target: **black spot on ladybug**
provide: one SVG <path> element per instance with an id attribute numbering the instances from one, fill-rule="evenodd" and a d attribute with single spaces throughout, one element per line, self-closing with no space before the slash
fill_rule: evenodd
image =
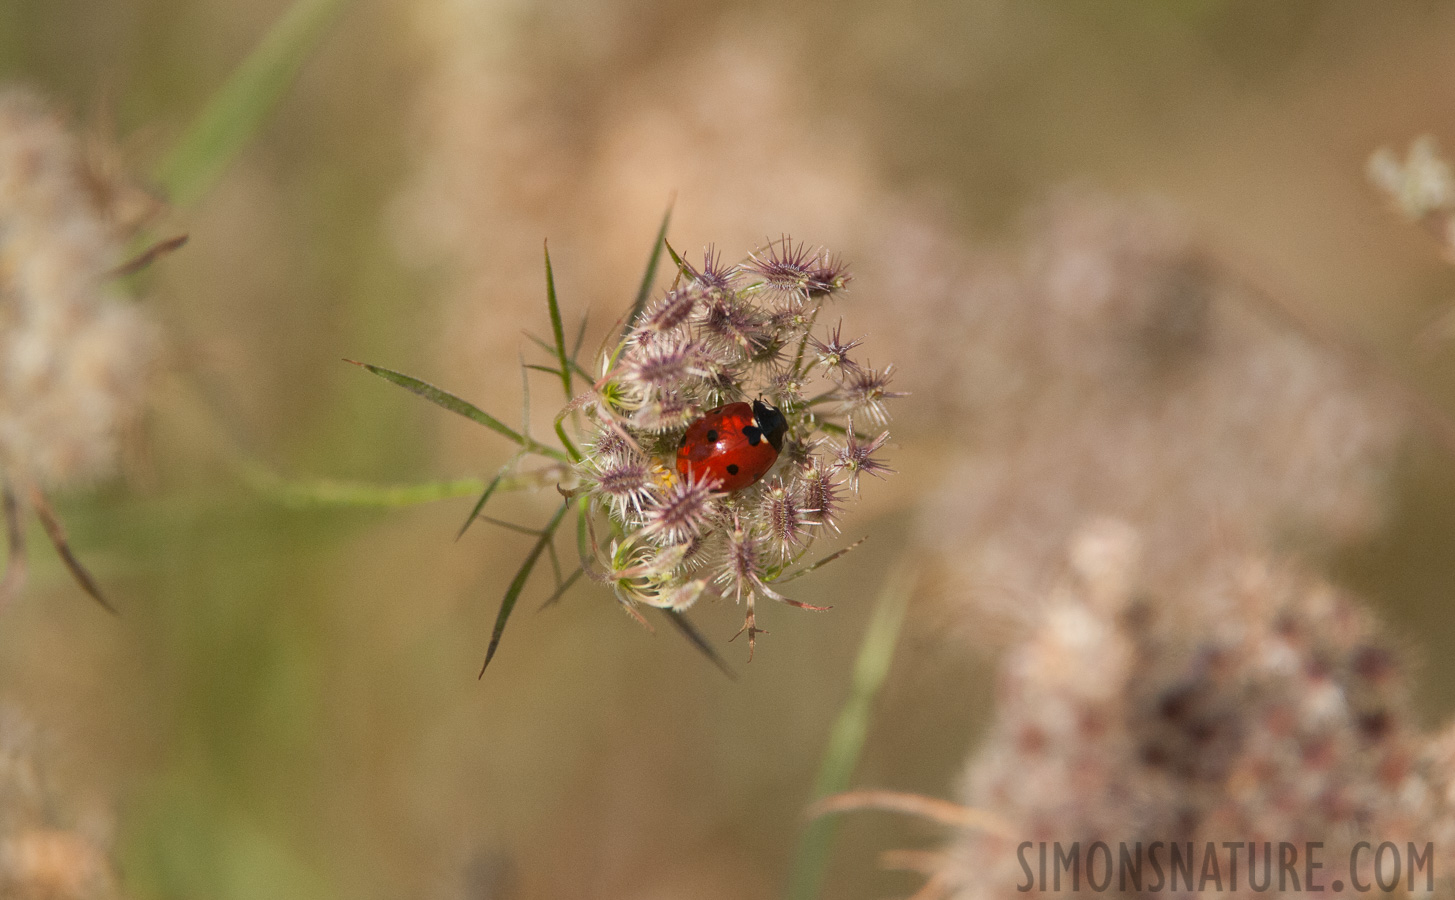
<path id="1" fill-rule="evenodd" d="M 718 434 L 716 430 L 709 430 L 706 435 L 706 440 L 710 443 L 715 443 L 718 438 Z"/>
<path id="2" fill-rule="evenodd" d="M 751 446 L 756 446 L 762 439 L 762 430 L 755 426 L 750 425 L 743 428 L 743 433 Z"/>
<path id="3" fill-rule="evenodd" d="M 736 475 L 739 471 L 739 466 L 736 464 L 729 464 L 726 468 L 727 472 L 731 475 Z"/>

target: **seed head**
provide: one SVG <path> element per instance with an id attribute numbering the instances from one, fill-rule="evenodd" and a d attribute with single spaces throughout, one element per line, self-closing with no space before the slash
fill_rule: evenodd
<path id="1" fill-rule="evenodd" d="M 592 490 L 608 503 L 616 517 L 624 520 L 630 518 L 639 519 L 643 512 L 644 505 L 652 496 L 653 481 L 651 468 L 647 460 L 625 447 L 622 451 L 608 455 L 593 455 L 589 462 L 590 470 L 595 476 Z"/>
<path id="2" fill-rule="evenodd" d="M 636 386 L 645 393 L 658 393 L 672 390 L 680 381 L 689 376 L 706 374 L 702 367 L 703 356 L 700 345 L 691 339 L 663 340 L 649 344 L 633 347 L 624 362 L 622 374 L 625 381 Z"/>
<path id="3" fill-rule="evenodd" d="M 781 561 L 791 560 L 810 538 L 810 526 L 816 523 L 805 513 L 795 482 L 785 484 L 780 478 L 764 495 L 760 514 L 767 527 L 769 547 L 776 552 Z"/>
<path id="4" fill-rule="evenodd" d="M 723 349 L 738 356 L 749 356 L 763 342 L 766 319 L 760 312 L 734 294 L 728 293 L 718 293 L 708 297 L 697 307 L 697 320 L 702 331 L 712 342 L 714 347 Z"/>
<path id="5" fill-rule="evenodd" d="M 638 335 L 659 334 L 673 330 L 687 322 L 702 295 L 702 287 L 693 281 L 685 286 L 671 291 L 642 313 L 637 324 Z"/>
<path id="6" fill-rule="evenodd" d="M 721 256 L 714 245 L 708 245 L 704 253 L 704 263 L 701 271 L 692 270 L 688 265 L 691 282 L 708 293 L 723 294 L 732 292 L 738 273 L 738 266 L 722 266 Z"/>
<path id="7" fill-rule="evenodd" d="M 888 389 L 895 368 L 892 364 L 881 370 L 856 366 L 843 370 L 840 388 L 842 410 L 847 416 L 863 415 L 878 426 L 886 425 L 889 418 L 885 400 L 907 396 L 902 392 L 890 391 Z"/>
<path id="8" fill-rule="evenodd" d="M 862 339 L 856 339 L 846 342 L 841 339 L 842 320 L 840 320 L 826 339 L 822 340 L 810 334 L 809 345 L 817 355 L 819 364 L 831 373 L 856 371 L 859 365 L 849 357 L 849 352 L 862 343 Z"/>
<path id="9" fill-rule="evenodd" d="M 701 537 L 717 514 L 718 502 L 714 493 L 717 481 L 706 479 L 699 480 L 690 472 L 685 475 L 674 477 L 666 488 L 654 497 L 646 510 L 643 533 L 663 544 L 683 544 L 694 538 Z"/>
<path id="10" fill-rule="evenodd" d="M 768 549 L 762 536 L 735 517 L 731 529 L 727 534 L 722 553 L 717 565 L 716 581 L 724 595 L 731 595 L 736 602 L 741 602 L 746 594 L 750 599 L 759 595 L 782 599 L 766 585 L 762 577 L 768 565 Z"/>
<path id="11" fill-rule="evenodd" d="M 842 497 L 841 484 L 833 479 L 834 469 L 824 469 L 818 459 L 814 456 L 812 466 L 802 477 L 802 503 L 801 508 L 803 515 L 815 523 L 833 528 L 835 532 L 839 532 L 838 515 L 842 508 Z"/>
<path id="12" fill-rule="evenodd" d="M 762 278 L 764 287 L 771 292 L 795 301 L 827 296 L 843 288 L 848 280 L 846 268 L 840 260 L 828 257 L 824 252 L 801 243 L 795 244 L 786 235 L 776 243 L 771 242 L 752 256 L 744 267 L 746 271 Z"/>
<path id="13" fill-rule="evenodd" d="M 857 496 L 859 489 L 859 474 L 870 474 L 883 479 L 882 473 L 895 473 L 884 462 L 873 457 L 874 453 L 886 442 L 889 436 L 888 432 L 882 432 L 870 442 L 866 444 L 860 442 L 852 427 L 852 423 L 847 432 L 845 444 L 838 451 L 835 468 L 847 473 L 849 484 Z"/>
<path id="14" fill-rule="evenodd" d="M 643 404 L 633 413 L 631 421 L 634 426 L 646 432 L 660 434 L 685 427 L 699 415 L 699 408 L 680 393 L 665 392 Z"/>

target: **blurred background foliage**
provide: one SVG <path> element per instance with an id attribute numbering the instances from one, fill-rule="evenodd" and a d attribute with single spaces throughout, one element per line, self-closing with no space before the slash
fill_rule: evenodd
<path id="1" fill-rule="evenodd" d="M 732 684 L 669 633 L 648 636 L 584 584 L 539 617 L 524 605 L 486 679 L 474 679 L 499 597 L 529 539 L 480 527 L 452 544 L 467 498 L 401 511 L 289 510 L 247 489 L 238 462 L 256 459 L 288 477 L 335 476 L 392 484 L 488 473 L 507 457 L 505 443 L 339 362 L 363 358 L 446 385 L 512 422 L 520 328 L 545 331 L 538 241 L 550 236 L 566 316 L 592 309 L 591 347 L 629 299 L 663 208 L 676 191 L 673 243 L 690 251 L 716 240 L 730 259 L 783 232 L 847 252 L 860 275 L 843 309 L 851 331 L 908 353 L 897 333 L 913 299 L 887 295 L 895 245 L 861 222 L 911 206 L 968 247 L 1011 240 L 1025 211 L 1068 180 L 1119 195 L 1165 197 L 1307 318 L 1364 348 L 1445 409 L 1455 411 L 1455 347 L 1418 352 L 1414 336 L 1451 303 L 1455 279 L 1425 235 L 1390 216 L 1361 175 L 1370 150 L 1421 133 L 1455 136 L 1455 10 L 1441 3 L 1215 2 L 1076 4 L 990 0 L 822 4 L 351 0 L 263 128 L 210 193 L 168 219 L 192 241 L 145 276 L 144 295 L 169 334 L 171 368 L 125 480 L 62 499 L 74 544 L 125 611 L 119 622 L 100 614 L 43 553 L 29 594 L 0 629 L 2 691 L 57 736 L 56 768 L 117 807 L 117 861 L 135 897 L 764 897 L 780 893 L 828 729 L 845 698 L 872 591 L 903 547 L 919 498 L 934 492 L 954 434 L 936 419 L 929 359 L 894 356 L 911 397 L 894 429 L 897 479 L 872 485 L 849 530 L 872 537 L 862 550 L 805 583 L 800 599 L 835 604 L 824 616 L 774 608 L 757 657 Z M 0 78 L 30 83 L 121 143 L 135 172 L 153 172 L 219 86 L 288 6 L 281 0 L 0 0 Z M 1334 561 L 1340 578 L 1368 595 L 1424 664 L 1421 701 L 1432 720 L 1455 710 L 1448 589 L 1455 578 L 1455 468 L 1448 453 L 1418 437 L 1399 463 L 1387 524 Z M 946 797 L 990 704 L 987 665 L 913 606 L 854 781 Z M 843 827 L 824 896 L 867 898 L 913 892 L 915 878 L 877 869 L 877 850 L 927 841 L 928 827 L 863 815 Z M 737 628 L 731 608 L 701 610 L 700 624 L 719 643 Z M 551 498 L 509 497 L 503 515 L 540 518 Z"/>

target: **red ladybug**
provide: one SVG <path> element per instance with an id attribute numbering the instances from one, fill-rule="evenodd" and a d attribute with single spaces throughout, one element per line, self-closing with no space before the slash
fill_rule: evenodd
<path id="1" fill-rule="evenodd" d="M 716 491 L 731 492 L 744 488 L 758 481 L 772 466 L 778 457 L 787 428 L 787 421 L 779 410 L 757 400 L 750 405 L 745 402 L 732 403 L 713 409 L 689 426 L 678 449 L 676 466 L 679 473 L 717 482 Z"/>

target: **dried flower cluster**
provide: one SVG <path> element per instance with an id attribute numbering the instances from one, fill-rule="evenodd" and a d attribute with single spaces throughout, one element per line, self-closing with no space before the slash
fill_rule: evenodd
<path id="1" fill-rule="evenodd" d="M 119 435 L 137 414 L 156 348 L 154 328 L 135 305 L 124 302 L 110 287 L 137 228 L 154 206 L 144 195 L 125 184 L 36 97 L 17 88 L 0 92 L 0 470 L 13 484 L 60 487 L 110 472 L 116 461 Z"/>
<path id="2" fill-rule="evenodd" d="M 1277 304 L 1240 279 L 1167 211 L 1067 195 L 1043 211 L 1036 236 L 1020 257 L 966 261 L 929 317 L 936 329 L 921 336 L 923 357 L 939 359 L 937 396 L 953 399 L 939 417 L 947 428 L 968 424 L 954 435 L 960 457 L 925 512 L 924 538 L 943 562 L 943 590 L 979 636 L 985 633 L 987 611 L 1013 619 L 1029 614 L 1055 581 L 1072 528 L 1089 517 L 1108 515 L 1128 521 L 1144 534 L 1146 575 L 1164 586 L 1223 560 L 1224 546 L 1323 548 L 1367 533 L 1381 516 L 1385 472 L 1409 418 L 1402 398 L 1291 325 Z"/>
<path id="3" fill-rule="evenodd" d="M 64 121 L 32 93 L 13 88 L 0 90 L 0 482 L 12 545 L 7 581 L 0 583 L 0 603 L 17 588 L 20 508 L 30 503 L 40 512 L 53 538 L 61 534 L 48 511 L 43 492 L 107 474 L 116 465 L 122 433 L 136 421 L 156 355 L 157 337 L 153 325 L 136 306 L 125 301 L 112 287 L 130 240 L 156 208 L 156 201 L 119 178 L 113 161 L 72 134 Z"/>
<path id="4" fill-rule="evenodd" d="M 1026 876 L 1016 854 L 1020 842 L 1107 842 L 1111 847 L 1192 842 L 1200 861 L 1210 840 L 1221 855 L 1216 882 L 1205 882 L 1201 864 L 1192 876 L 1230 894 L 1249 897 L 1268 888 L 1262 843 L 1324 841 L 1319 877 L 1325 889 L 1337 879 L 1350 886 L 1350 849 L 1359 840 L 1435 843 L 1434 873 L 1448 873 L 1450 847 L 1437 842 L 1450 831 L 1451 798 L 1439 759 L 1449 739 L 1430 741 L 1416 726 L 1398 658 L 1361 605 L 1319 579 L 1254 554 L 1230 554 L 1226 566 L 1169 594 L 1149 589 L 1142 579 L 1140 534 L 1122 521 L 1089 522 L 1070 539 L 1067 573 L 1002 664 L 995 723 L 968 770 L 966 802 L 1003 822 L 1003 834 L 967 833 L 953 843 L 938 879 L 955 898 L 1015 897 Z M 1252 873 L 1244 850 L 1239 884 L 1232 885 L 1224 841 L 1259 842 L 1257 871 Z M 1364 854 L 1354 875 L 1362 885 L 1373 882 L 1372 854 Z M 1162 889 L 1191 895 L 1195 886 Z"/>
<path id="5" fill-rule="evenodd" d="M 1433 137 L 1425 135 L 1413 140 L 1403 160 L 1392 148 L 1383 147 L 1374 152 L 1368 161 L 1367 172 L 1369 179 L 1388 199 L 1397 212 L 1406 218 L 1425 227 L 1440 241 L 1447 254 L 1455 254 L 1455 176 Z"/>
<path id="6" fill-rule="evenodd" d="M 121 895 L 108 853 L 109 826 L 102 818 L 79 816 L 46 776 L 41 761 L 41 741 L 33 725 L 13 706 L 0 706 L 0 896 L 17 900 L 113 900 Z"/>
<path id="7" fill-rule="evenodd" d="M 857 352 L 861 341 L 843 338 L 841 322 L 828 329 L 819 323 L 827 301 L 843 289 L 849 277 L 841 261 L 783 237 L 736 266 L 724 266 L 710 249 L 700 270 L 684 263 L 675 285 L 636 316 L 620 345 L 603 357 L 600 381 L 581 407 L 589 420 L 587 451 L 575 469 L 594 507 L 609 517 L 611 535 L 596 546 L 597 579 L 610 585 L 629 612 L 639 604 L 683 611 L 706 592 L 729 597 L 746 606 L 745 629 L 751 648 L 758 634 L 754 604 L 764 598 L 816 610 L 786 597 L 774 585 L 806 570 L 792 570 L 822 531 L 837 530 L 844 505 L 859 492 L 862 476 L 892 472 L 878 455 L 887 438 L 888 401 L 902 395 L 891 389 L 893 365 L 875 368 Z M 778 409 L 789 423 L 779 458 L 765 478 L 747 488 L 723 493 L 716 482 L 676 471 L 674 458 L 689 424 L 714 407 L 759 399 Z"/>

